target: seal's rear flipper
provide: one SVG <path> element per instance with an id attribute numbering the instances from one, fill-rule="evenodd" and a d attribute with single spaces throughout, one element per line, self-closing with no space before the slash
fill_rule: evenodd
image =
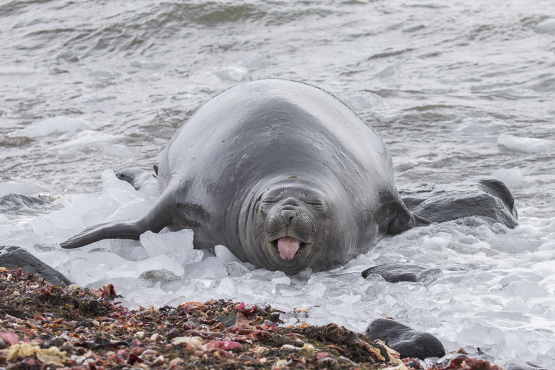
<path id="1" fill-rule="evenodd" d="M 156 233 L 160 231 L 165 227 L 169 225 L 170 220 L 165 204 L 167 200 L 168 193 L 164 193 L 158 200 L 152 209 L 141 219 L 126 221 L 115 221 L 102 223 L 88 228 L 59 245 L 63 248 L 68 249 L 78 248 L 104 239 L 130 239 L 139 240 L 142 233 L 149 231 Z"/>

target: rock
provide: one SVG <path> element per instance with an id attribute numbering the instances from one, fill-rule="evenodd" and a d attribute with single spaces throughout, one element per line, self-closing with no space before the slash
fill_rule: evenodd
<path id="1" fill-rule="evenodd" d="M 460 183 L 441 185 L 428 184 L 424 183 L 414 188 L 408 189 L 400 189 L 399 193 L 407 206 L 413 213 L 432 222 L 445 222 L 470 217 L 480 217 L 492 222 L 498 222 L 512 229 L 517 225 L 518 214 L 514 204 L 514 197 L 506 185 L 500 180 L 494 177 L 489 176 L 476 178 Z"/>
<path id="2" fill-rule="evenodd" d="M 157 281 L 163 284 L 172 281 L 179 280 L 180 278 L 172 272 L 165 269 L 161 269 L 159 270 L 151 270 L 143 272 L 139 277 L 139 279 L 147 281 L 150 285 L 148 286 L 153 286 Z"/>
<path id="3" fill-rule="evenodd" d="M 65 287 L 71 284 L 71 281 L 61 273 L 46 264 L 25 250 L 15 246 L 0 246 L 0 267 L 5 267 L 17 269 L 21 268 L 24 273 L 28 272 L 39 275 L 42 278 L 53 285 L 58 285 Z"/>
<path id="4" fill-rule="evenodd" d="M 417 331 L 409 327 L 389 319 L 376 319 L 370 323 L 364 334 L 372 341 L 378 339 L 382 340 L 390 347 L 400 353 L 401 358 L 416 357 L 423 360 L 430 357 L 443 357 L 445 353 L 444 345 L 435 337 L 428 333 Z"/>
<path id="5" fill-rule="evenodd" d="M 1 338 L 0 340 L 0 350 L 4 349 L 6 348 L 6 344 Z"/>
<path id="6" fill-rule="evenodd" d="M 429 269 L 425 267 L 414 265 L 395 264 L 391 263 L 392 264 L 385 264 L 372 267 L 363 271 L 361 276 L 366 279 L 369 275 L 376 274 L 382 276 L 385 281 L 393 283 L 404 281 L 413 282 L 432 281 L 439 275 L 442 273 L 440 269 Z"/>
<path id="7" fill-rule="evenodd" d="M 519 360 L 513 360 L 508 362 L 504 365 L 504 366 L 506 370 L 547 370 L 546 368 L 537 366 L 537 365 Z"/>
<path id="8" fill-rule="evenodd" d="M 237 320 L 237 314 L 224 314 L 214 317 L 214 321 L 216 321 L 220 322 L 226 327 L 230 327 L 236 324 Z"/>

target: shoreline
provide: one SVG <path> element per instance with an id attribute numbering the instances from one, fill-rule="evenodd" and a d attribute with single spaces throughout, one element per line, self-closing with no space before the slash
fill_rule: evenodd
<path id="1" fill-rule="evenodd" d="M 271 369 L 299 368 L 306 369 L 366 369 L 503 370 L 500 366 L 466 356 L 456 355 L 445 364 L 426 367 L 423 361 L 413 358 L 400 358 L 399 354 L 379 340 L 371 341 L 362 334 L 353 332 L 333 323 L 319 327 L 304 323 L 296 326 L 281 327 L 280 312 L 270 306 L 259 307 L 229 300 L 210 300 L 206 302 L 188 302 L 176 307 L 153 307 L 130 310 L 121 306 L 112 283 L 97 289 L 84 289 L 74 284 L 65 288 L 47 283 L 37 275 L 10 268 L 0 267 L 0 305 L 3 315 L 0 319 L 0 367 L 16 370 L 23 369 L 40 370 L 57 368 L 86 370 L 123 369 Z"/>

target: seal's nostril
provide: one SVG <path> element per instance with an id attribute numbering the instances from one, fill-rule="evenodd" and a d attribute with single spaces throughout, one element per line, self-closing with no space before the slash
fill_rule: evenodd
<path id="1" fill-rule="evenodd" d="M 281 213 L 282 218 L 285 225 L 288 226 L 293 224 L 296 218 L 296 213 L 294 210 L 290 210 L 286 209 L 284 210 L 282 210 Z"/>

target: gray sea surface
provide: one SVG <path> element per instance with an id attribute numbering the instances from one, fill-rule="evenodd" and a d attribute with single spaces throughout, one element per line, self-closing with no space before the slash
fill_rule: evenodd
<path id="1" fill-rule="evenodd" d="M 517 358 L 555 369 L 555 161 L 555 8 L 552 1 L 408 1 L 404 0 L 242 1 L 31 1 L 0 1 L 0 245 L 20 245 L 85 287 L 112 282 L 128 306 L 178 304 L 193 300 L 220 298 L 270 303 L 287 311 L 288 325 L 304 320 L 317 325 L 332 321 L 361 332 L 371 319 L 385 315 L 438 336 L 448 350 L 481 348 L 497 364 Z M 158 195 L 153 187 L 138 193 L 119 183 L 112 171 L 134 166 L 150 170 L 173 134 L 199 107 L 217 93 L 244 81 L 274 77 L 296 80 L 319 86 L 341 99 L 376 129 L 392 153 L 397 187 L 408 188 L 422 182 L 442 184 L 484 175 L 497 175 L 512 188 L 521 223 L 515 230 L 489 225 L 439 224 L 382 240 L 372 251 L 337 271 L 289 276 L 240 263 L 222 246 L 214 258 L 190 250 L 190 233 L 148 235 L 139 242 L 103 241 L 76 251 L 59 250 L 58 243 L 89 225 L 109 219 L 132 217 L 147 210 Z M 389 262 L 419 264 L 447 271 L 432 283 L 390 283 L 360 278 L 363 268 Z M 309 308 L 309 317 L 296 317 L 293 308 Z"/>

